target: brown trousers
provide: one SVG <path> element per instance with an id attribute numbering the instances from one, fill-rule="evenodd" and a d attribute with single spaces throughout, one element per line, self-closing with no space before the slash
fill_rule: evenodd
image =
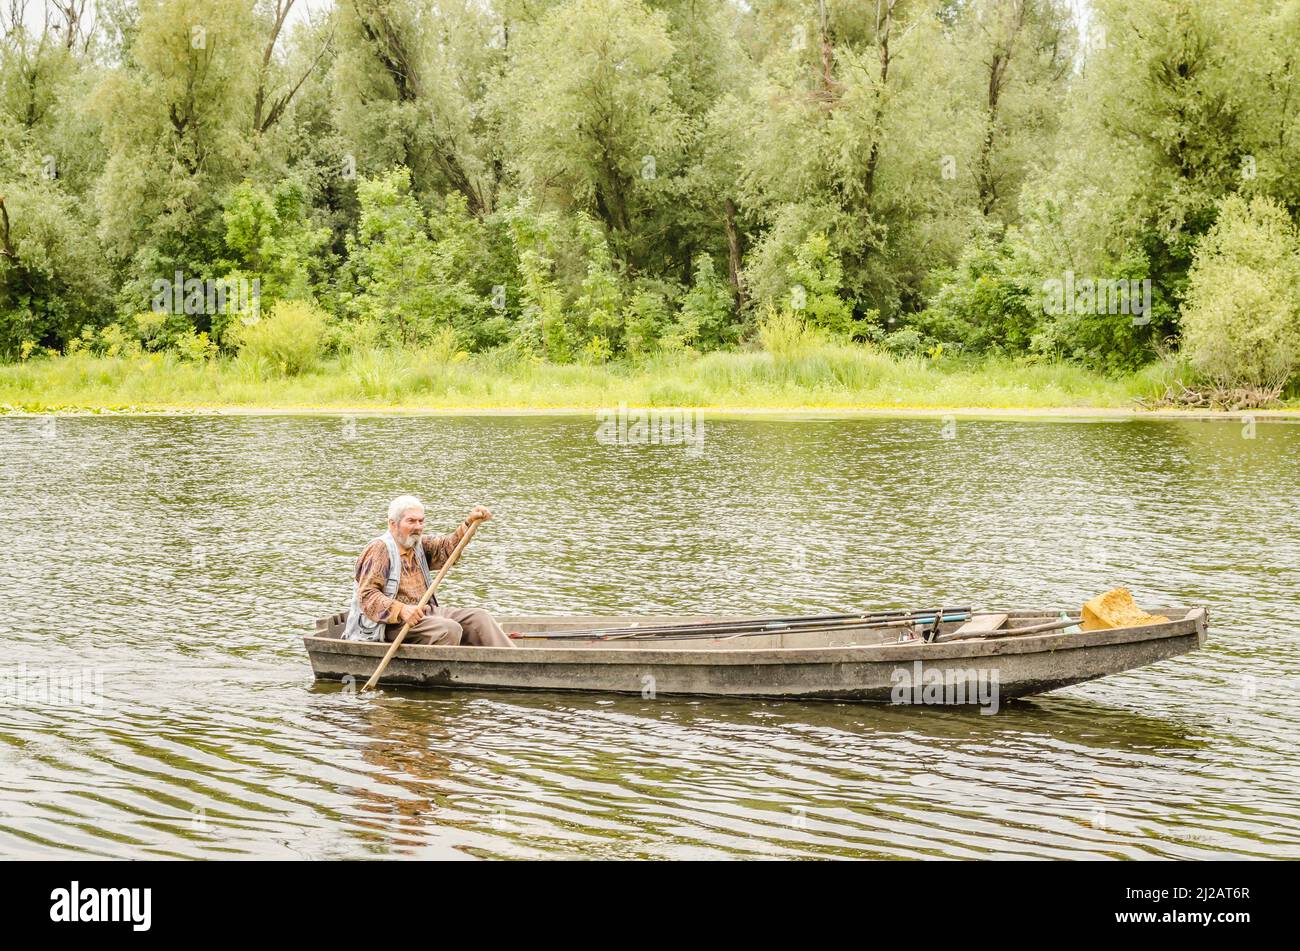
<path id="1" fill-rule="evenodd" d="M 463 644 L 475 646 L 514 647 L 513 641 L 507 636 L 488 611 L 480 608 L 454 608 L 442 606 L 426 606 L 424 617 L 412 626 L 402 643 L 422 645 L 454 646 Z M 402 626 L 398 623 L 385 625 L 385 640 L 390 642 L 395 639 Z"/>

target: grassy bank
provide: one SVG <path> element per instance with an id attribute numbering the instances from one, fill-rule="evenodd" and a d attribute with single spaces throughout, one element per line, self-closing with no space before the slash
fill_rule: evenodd
<path id="1" fill-rule="evenodd" d="M 496 409 L 597 408 L 626 403 L 633 406 L 692 406 L 734 409 L 795 408 L 824 409 L 851 408 L 1133 408 L 1133 398 L 1162 394 L 1171 371 L 1160 365 L 1123 377 L 1109 377 L 1069 364 L 1023 364 L 1002 360 L 932 363 L 922 358 L 899 358 L 860 347 L 827 344 L 779 357 L 762 351 L 655 357 L 639 364 L 559 365 L 518 360 L 502 354 L 465 355 L 451 362 L 432 354 L 373 351 L 336 358 L 298 376 L 283 376 L 258 363 L 224 358 L 193 363 L 169 353 L 102 358 L 83 353 L 0 367 L 0 408 L 6 411 L 316 408 Z"/>

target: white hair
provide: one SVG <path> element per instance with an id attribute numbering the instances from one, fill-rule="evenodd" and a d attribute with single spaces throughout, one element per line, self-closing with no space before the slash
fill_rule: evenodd
<path id="1" fill-rule="evenodd" d="M 399 522 L 408 510 L 417 508 L 423 511 L 424 507 L 420 499 L 412 495 L 402 495 L 393 500 L 388 507 L 388 521 L 394 523 Z"/>

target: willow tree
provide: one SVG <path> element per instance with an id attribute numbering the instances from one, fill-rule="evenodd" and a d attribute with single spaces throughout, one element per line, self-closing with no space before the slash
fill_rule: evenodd
<path id="1" fill-rule="evenodd" d="M 1075 28 L 1068 7 L 1060 0 L 977 0 L 962 9 L 955 22 L 963 77 L 969 85 L 969 95 L 979 104 L 981 129 L 972 170 L 981 214 L 1003 223 L 1016 219 L 1020 188 L 1032 165 L 1048 165 L 1076 53 Z"/>
<path id="2" fill-rule="evenodd" d="M 671 179 L 678 171 L 682 153 L 683 112 L 674 99 L 669 76 L 674 54 L 667 16 L 634 0 L 569 0 L 550 9 L 534 26 L 521 30 L 506 74 L 494 100 L 494 110 L 501 123 L 506 157 L 521 186 L 545 206 L 590 213 L 603 223 L 617 252 L 627 260 L 646 250 L 638 241 L 643 222 L 671 195 Z"/>
<path id="3" fill-rule="evenodd" d="M 1123 317 L 1100 338 L 1082 345 L 1096 353 L 1129 351 L 1128 363 L 1140 358 L 1134 347 L 1148 348 L 1175 331 L 1177 308 L 1183 297 L 1194 246 L 1213 224 L 1221 197 L 1250 185 L 1260 142 L 1250 134 L 1252 110 L 1271 98 L 1257 80 L 1267 71 L 1247 66 L 1267 41 L 1237 23 L 1240 15 L 1255 23 L 1259 12 L 1225 0 L 1103 0 L 1092 8 L 1088 44 L 1065 111 L 1055 161 L 1026 183 L 1020 241 L 1042 275 L 1059 277 L 1066 271 L 1092 278 L 1131 277 L 1152 280 L 1154 303 L 1150 321 L 1133 324 Z"/>
<path id="4" fill-rule="evenodd" d="M 73 1 L 47 5 L 44 17 L 24 13 L 26 5 L 15 1 L 0 9 L 0 356 L 13 358 L 38 347 L 60 348 L 88 327 L 92 330 L 107 317 L 101 302 L 111 295 L 111 286 L 94 233 L 93 211 L 83 199 L 103 164 L 94 123 L 77 108 L 96 78 L 94 35 L 83 18 L 84 4 Z"/>
<path id="5" fill-rule="evenodd" d="M 1300 134 L 1300 3 L 1273 0 L 1255 4 L 1256 14 L 1239 38 L 1244 47 L 1236 67 L 1246 76 L 1245 88 L 1249 93 L 1242 122 L 1242 132 L 1247 150 L 1241 160 L 1242 191 L 1273 196 L 1295 215 L 1300 215 Z"/>
<path id="6" fill-rule="evenodd" d="M 928 269 L 953 259 L 970 230 L 973 211 L 971 178 L 946 175 L 945 168 L 970 169 L 978 125 L 976 107 L 962 95 L 954 41 L 932 4 L 880 0 L 865 25 L 858 7 L 842 30 L 837 27 L 838 6 L 813 5 L 805 22 L 788 23 L 790 41 L 769 51 L 761 63 L 762 77 L 744 99 L 741 190 L 744 205 L 760 216 L 765 229 L 747 260 L 747 274 L 759 299 L 786 300 L 792 286 L 791 268 L 804 244 L 817 232 L 829 235 L 831 252 L 843 267 L 843 292 L 863 315 L 872 310 L 891 315 L 918 305 Z"/>
<path id="7" fill-rule="evenodd" d="M 351 144 L 350 159 L 361 173 L 379 174 L 398 164 L 410 170 L 414 191 L 427 201 L 450 190 L 461 193 L 475 215 L 489 214 L 496 205 L 501 170 L 495 148 L 496 133 L 483 104 L 501 65 L 509 42 L 508 26 L 497 12 L 473 0 L 338 0 L 336 40 L 338 51 L 332 75 L 337 107 L 335 119 L 346 141 Z"/>
<path id="8" fill-rule="evenodd" d="M 180 267 L 202 274 L 221 253 L 221 199 L 226 189 L 238 181 L 253 154 L 248 122 L 258 74 L 257 26 L 251 0 L 154 0 L 142 4 L 121 64 L 106 75 L 92 102 L 100 121 L 108 159 L 96 189 L 101 238 L 115 261 L 128 262 L 135 281 L 147 283 Z"/>
<path id="9" fill-rule="evenodd" d="M 652 6 L 665 12 L 674 53 L 666 73 L 673 102 L 681 116 L 681 159 L 666 183 L 669 187 L 646 221 L 643 257 L 656 271 L 678 275 L 683 283 L 694 281 L 695 263 L 700 252 L 724 262 L 735 309 L 742 309 L 746 297 L 741 275 L 748 231 L 756 222 L 739 208 L 737 187 L 740 163 L 730 123 L 735 114 L 733 97 L 746 89 L 754 75 L 754 65 L 738 36 L 746 21 L 744 13 L 729 0 L 660 0 Z"/>

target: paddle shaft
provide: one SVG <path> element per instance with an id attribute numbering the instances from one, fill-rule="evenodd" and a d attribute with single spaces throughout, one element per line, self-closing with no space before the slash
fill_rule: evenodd
<path id="1" fill-rule="evenodd" d="M 443 579 L 454 564 L 475 533 L 479 520 L 471 518 L 467 532 L 460 540 L 416 606 L 421 613 L 435 593 Z M 397 651 L 412 625 L 408 621 L 402 627 L 371 677 L 363 686 L 361 692 L 367 691 L 373 688 Z"/>
<path id="2" fill-rule="evenodd" d="M 939 636 L 935 643 L 944 643 L 957 640 L 976 639 L 985 639 L 1051 632 L 1080 624 L 1082 618 L 1067 618 L 1018 628 L 1000 628 L 990 631 L 982 631 L 958 636 L 955 632 Z"/>

